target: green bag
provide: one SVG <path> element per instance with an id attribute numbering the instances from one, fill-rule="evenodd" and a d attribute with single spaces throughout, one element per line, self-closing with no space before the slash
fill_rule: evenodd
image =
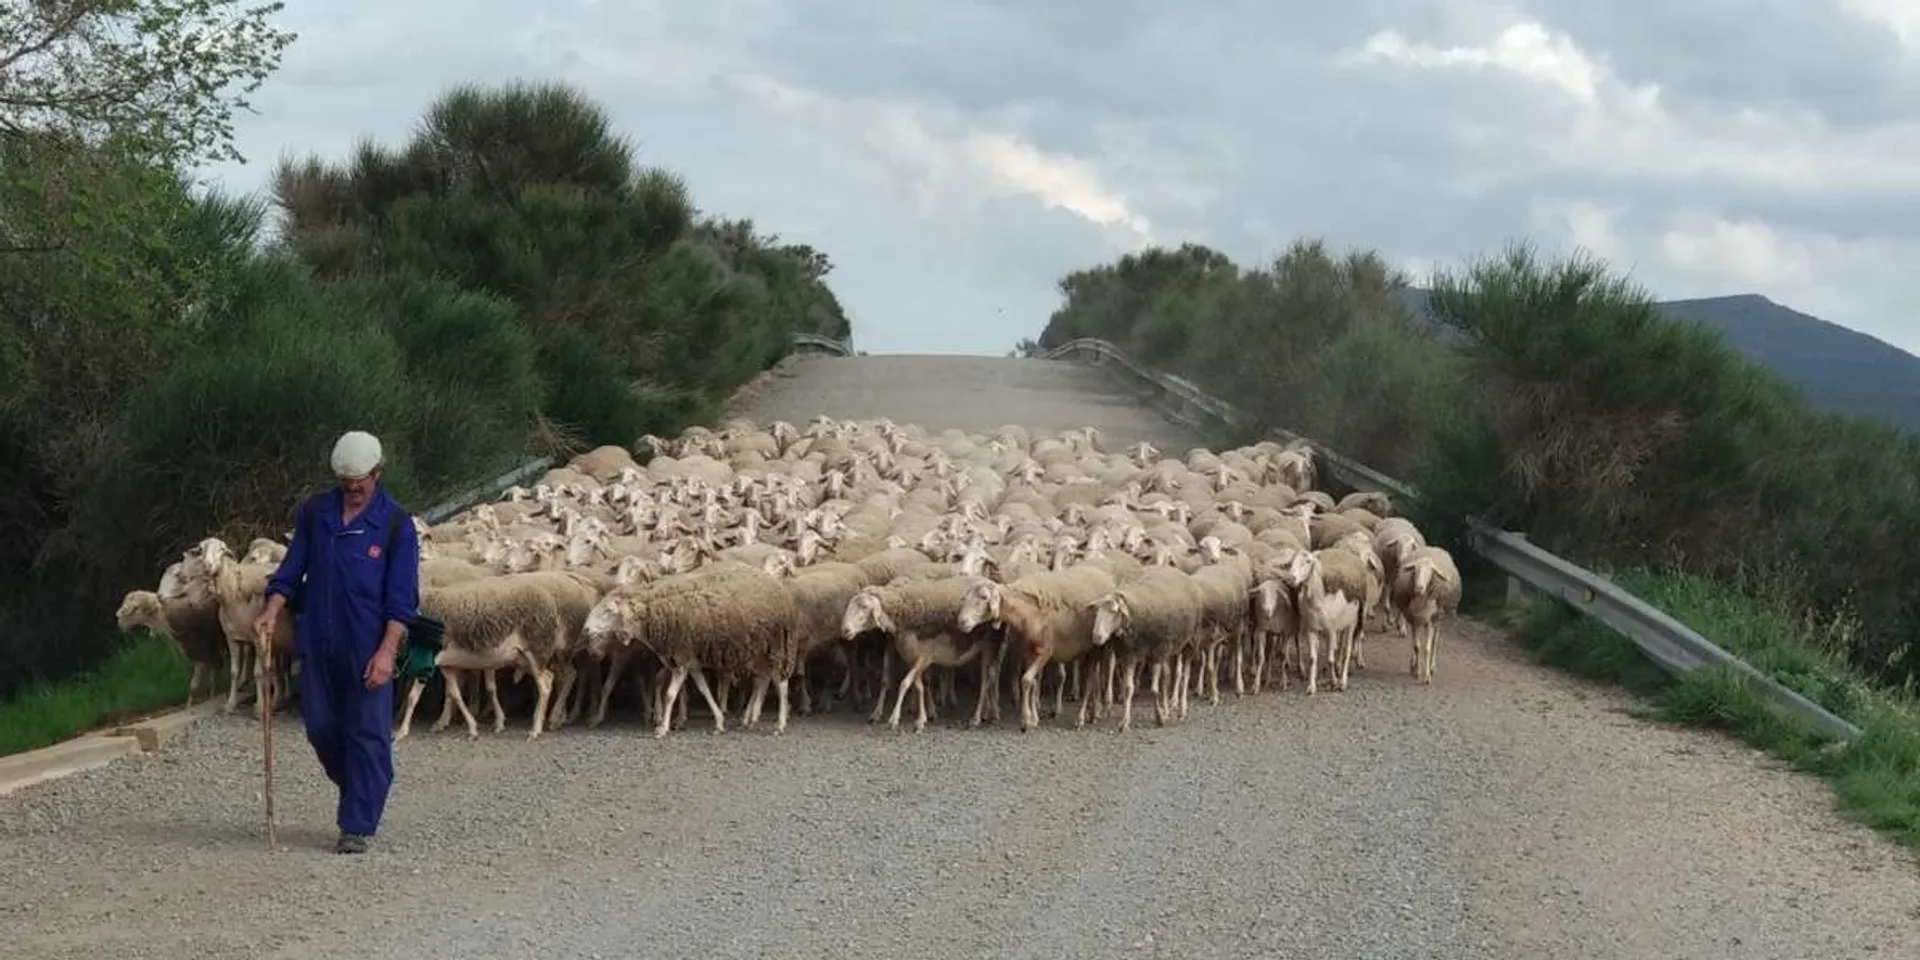
<path id="1" fill-rule="evenodd" d="M 418 612 L 408 621 L 405 636 L 396 657 L 394 682 L 409 681 L 429 683 L 439 676 L 435 664 L 444 641 L 445 625 L 443 621 L 424 613 Z"/>

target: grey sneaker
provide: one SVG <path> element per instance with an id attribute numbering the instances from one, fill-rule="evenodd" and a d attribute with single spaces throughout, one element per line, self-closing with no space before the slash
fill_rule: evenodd
<path id="1" fill-rule="evenodd" d="M 340 854 L 361 854 L 367 852 L 372 838 L 368 836 L 344 832 L 338 837 L 333 852 Z"/>

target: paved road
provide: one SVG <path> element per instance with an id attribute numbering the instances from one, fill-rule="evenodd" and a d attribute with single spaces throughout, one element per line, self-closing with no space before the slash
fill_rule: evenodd
<path id="1" fill-rule="evenodd" d="M 324 782 L 295 733 L 282 741 L 282 852 L 268 854 L 259 842 L 257 726 L 235 718 L 205 723 L 182 749 L 0 798 L 0 956 L 28 958 L 806 957 L 1687 958 L 1894 958 L 1920 955 L 1920 870 L 1869 832 L 1835 818 L 1825 786 L 1719 737 L 1633 720 L 1621 696 L 1530 665 L 1490 628 L 1468 621 L 1444 636 L 1436 685 L 1419 689 L 1392 668 L 1357 677 L 1352 691 L 1308 701 L 1295 691 L 1196 709 L 1189 724 L 1117 736 L 1109 730 L 883 732 L 846 719 L 800 719 L 788 735 L 688 733 L 655 743 L 630 724 L 525 744 L 516 731 L 471 745 L 458 736 L 418 736 L 400 748 L 400 782 L 377 852 L 360 859 L 327 855 L 331 816 Z M 1096 424 L 1116 440 L 1191 441 L 1117 399 L 1094 373 L 1040 361 L 875 356 L 802 361 L 752 402 L 754 416 L 877 415 L 943 426 Z M 1381 638 L 1367 648 L 1384 669 L 1405 661 L 1404 645 Z"/>

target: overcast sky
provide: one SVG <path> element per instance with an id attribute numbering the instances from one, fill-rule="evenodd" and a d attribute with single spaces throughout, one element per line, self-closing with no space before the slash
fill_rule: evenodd
<path id="1" fill-rule="evenodd" d="M 1416 272 L 1494 251 L 1523 236 L 1552 252 L 1583 246 L 1610 259 L 1664 299 L 1751 292 L 1920 351 L 1920 3 L 1913 0 L 1684 0 L 1606 4 L 1560 0 L 1349 0 L 1339 3 L 1274 0 L 599 0 L 290 0 L 282 21 L 302 34 L 239 128 L 249 165 L 212 171 L 229 188 L 256 190 L 283 149 L 341 157 L 359 135 L 396 141 L 449 83 L 553 78 L 577 84 L 606 106 L 646 161 L 683 174 L 701 205 L 827 250 L 860 347 L 875 352 L 1001 353 L 1045 324 L 1062 274 L 1151 243 L 1207 242 L 1246 264 L 1269 258 L 1300 234 L 1374 248 Z"/>

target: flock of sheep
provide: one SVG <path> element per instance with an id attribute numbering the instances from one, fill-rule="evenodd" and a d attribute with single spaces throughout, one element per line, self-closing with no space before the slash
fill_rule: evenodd
<path id="1" fill-rule="evenodd" d="M 986 434 L 817 417 L 806 428 L 741 421 L 640 442 L 654 454 L 643 468 L 621 447 L 602 447 L 438 526 L 421 525 L 422 609 L 448 625 L 437 665 L 446 693 L 435 731 L 459 713 L 471 738 L 480 728 L 469 702 L 484 688 L 495 733 L 506 727 L 500 671 L 509 670 L 509 702 L 531 692 L 530 738 L 582 716 L 601 724 L 619 683 L 632 678 L 656 737 L 687 721 L 690 680 L 720 732 L 736 707 L 745 727 L 758 722 L 769 686 L 777 695 L 776 733 L 787 725 L 790 691 L 804 714 L 821 704 L 851 706 L 895 727 L 911 694 L 916 729 L 972 691 L 972 725 L 997 719 L 1004 699 L 1018 706 L 1023 730 L 1038 725 L 1049 682 L 1054 715 L 1076 700 L 1078 726 L 1112 712 L 1127 730 L 1143 666 L 1158 724 L 1185 718 L 1193 693 L 1218 703 L 1224 677 L 1237 695 L 1300 677 L 1307 692 L 1347 689 L 1350 668 L 1366 668 L 1362 641 L 1370 618 L 1412 640 L 1411 675 L 1431 683 L 1438 623 L 1458 610 L 1461 580 L 1452 560 L 1375 492 L 1335 499 L 1313 488 L 1312 450 L 1267 442 L 1219 453 L 1197 448 L 1176 460 L 1143 443 L 1109 454 L 1091 427 L 1044 435 L 1011 425 Z M 252 626 L 284 543 L 257 539 L 243 554 L 209 537 L 166 570 L 157 590 L 129 592 L 118 613 L 122 630 L 144 627 L 172 637 L 195 667 L 189 702 L 222 663 L 232 666 L 226 708 L 233 711 L 260 661 Z M 424 687 L 413 683 L 402 702 L 395 738 L 407 737 Z M 292 621 L 283 620 L 272 639 L 278 664 L 292 664 Z"/>

